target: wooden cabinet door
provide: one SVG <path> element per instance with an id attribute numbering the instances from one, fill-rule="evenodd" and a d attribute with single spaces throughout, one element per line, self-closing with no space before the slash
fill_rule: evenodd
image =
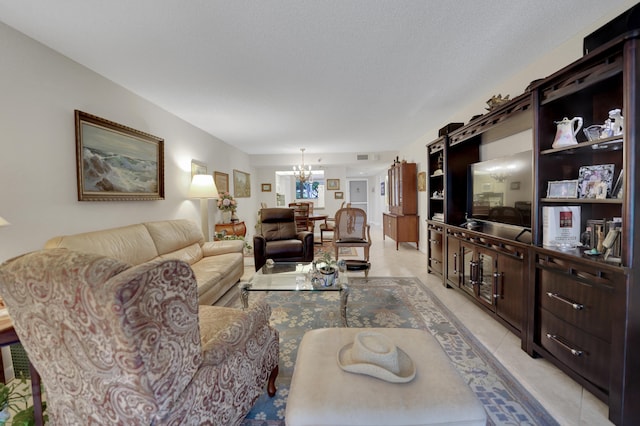
<path id="1" fill-rule="evenodd" d="M 496 291 L 496 312 L 501 317 L 519 330 L 522 330 L 524 288 L 523 271 L 525 267 L 523 261 L 519 259 L 504 255 L 499 255 L 498 259 Z"/>
<path id="2" fill-rule="evenodd" d="M 460 258 L 461 264 L 459 272 L 460 274 L 460 288 L 475 296 L 475 283 L 476 285 L 475 277 L 477 265 L 475 246 L 461 242 L 460 247 Z"/>
<path id="3" fill-rule="evenodd" d="M 431 271 L 441 274 L 443 273 L 443 232 L 430 229 L 428 232 L 429 252 L 428 254 L 429 264 Z"/>
<path id="4" fill-rule="evenodd" d="M 447 262 L 446 279 L 449 285 L 456 287 L 460 286 L 460 278 L 462 274 L 460 274 L 461 263 L 460 240 L 451 236 L 447 236 Z"/>
<path id="5" fill-rule="evenodd" d="M 479 248 L 477 257 L 476 278 L 477 282 L 476 289 L 476 296 L 480 302 L 481 302 L 491 310 L 495 311 L 494 297 L 495 293 L 497 272 L 496 273 L 497 255 L 494 251 Z"/>

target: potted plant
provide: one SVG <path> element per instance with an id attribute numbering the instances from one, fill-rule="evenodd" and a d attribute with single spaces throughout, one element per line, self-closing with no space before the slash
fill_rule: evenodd
<path id="1" fill-rule="evenodd" d="M 222 212 L 223 219 L 223 223 L 230 223 L 233 215 L 237 209 L 237 202 L 229 192 L 226 191 L 219 193 L 217 204 L 218 209 Z"/>
<path id="2" fill-rule="evenodd" d="M 334 259 L 332 253 L 328 251 L 320 251 L 318 254 L 318 258 L 314 262 L 313 266 L 315 271 L 319 272 L 320 276 L 318 277 L 322 280 L 321 285 L 325 287 L 329 287 L 334 285 L 338 276 L 339 262 Z"/>
<path id="3" fill-rule="evenodd" d="M 0 383 L 0 425 L 4 425 L 11 416 L 10 411 L 16 413 L 11 422 L 12 425 L 35 425 L 34 409 L 33 405 L 29 405 L 29 394 L 20 390 L 26 386 L 26 377 L 21 373 L 18 380 L 14 380 L 9 384 Z M 43 402 L 43 412 L 46 406 Z"/>

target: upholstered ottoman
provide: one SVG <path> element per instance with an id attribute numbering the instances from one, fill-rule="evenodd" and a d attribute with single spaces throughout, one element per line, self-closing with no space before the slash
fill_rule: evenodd
<path id="1" fill-rule="evenodd" d="M 435 338 L 426 331 L 413 329 L 388 329 L 329 328 L 309 331 L 304 336 L 300 344 L 286 407 L 285 421 L 288 426 L 333 425 L 389 426 L 396 425 L 486 425 L 486 415 L 484 408 L 453 366 Z M 412 359 L 416 370 L 415 378 L 407 383 L 392 383 L 371 376 L 343 371 L 337 364 L 337 352 L 352 341 L 360 331 L 375 331 L 385 335 Z"/>

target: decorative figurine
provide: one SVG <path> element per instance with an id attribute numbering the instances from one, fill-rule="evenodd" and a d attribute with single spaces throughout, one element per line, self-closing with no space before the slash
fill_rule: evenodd
<path id="1" fill-rule="evenodd" d="M 609 118 L 611 121 L 612 136 L 618 136 L 623 134 L 624 120 L 621 114 L 621 109 L 614 109 L 609 112 Z"/>

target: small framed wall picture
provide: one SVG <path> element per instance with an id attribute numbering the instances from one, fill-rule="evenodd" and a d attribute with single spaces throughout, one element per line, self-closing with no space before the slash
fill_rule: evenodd
<path id="1" fill-rule="evenodd" d="M 192 160 L 191 165 L 191 177 L 193 180 L 193 176 L 197 174 L 207 174 L 207 165 L 202 162 L 194 160 Z"/>
<path id="2" fill-rule="evenodd" d="M 270 183 L 263 183 L 262 182 L 261 187 L 262 192 L 271 192 L 272 188 Z"/>
<path id="3" fill-rule="evenodd" d="M 214 180 L 217 188 L 219 192 L 223 193 L 225 192 L 229 192 L 229 176 L 227 173 L 217 172 L 219 171 L 214 171 Z"/>
<path id="4" fill-rule="evenodd" d="M 550 181 L 548 183 L 547 198 L 578 198 L 578 180 L 576 179 L 574 180 Z"/>
<path id="5" fill-rule="evenodd" d="M 338 179 L 327 179 L 327 186 L 326 184 L 327 190 L 339 190 L 340 188 L 340 180 Z"/>
<path id="6" fill-rule="evenodd" d="M 342 192 L 335 192 L 334 195 L 334 199 L 343 199 L 344 197 L 344 193 Z"/>

